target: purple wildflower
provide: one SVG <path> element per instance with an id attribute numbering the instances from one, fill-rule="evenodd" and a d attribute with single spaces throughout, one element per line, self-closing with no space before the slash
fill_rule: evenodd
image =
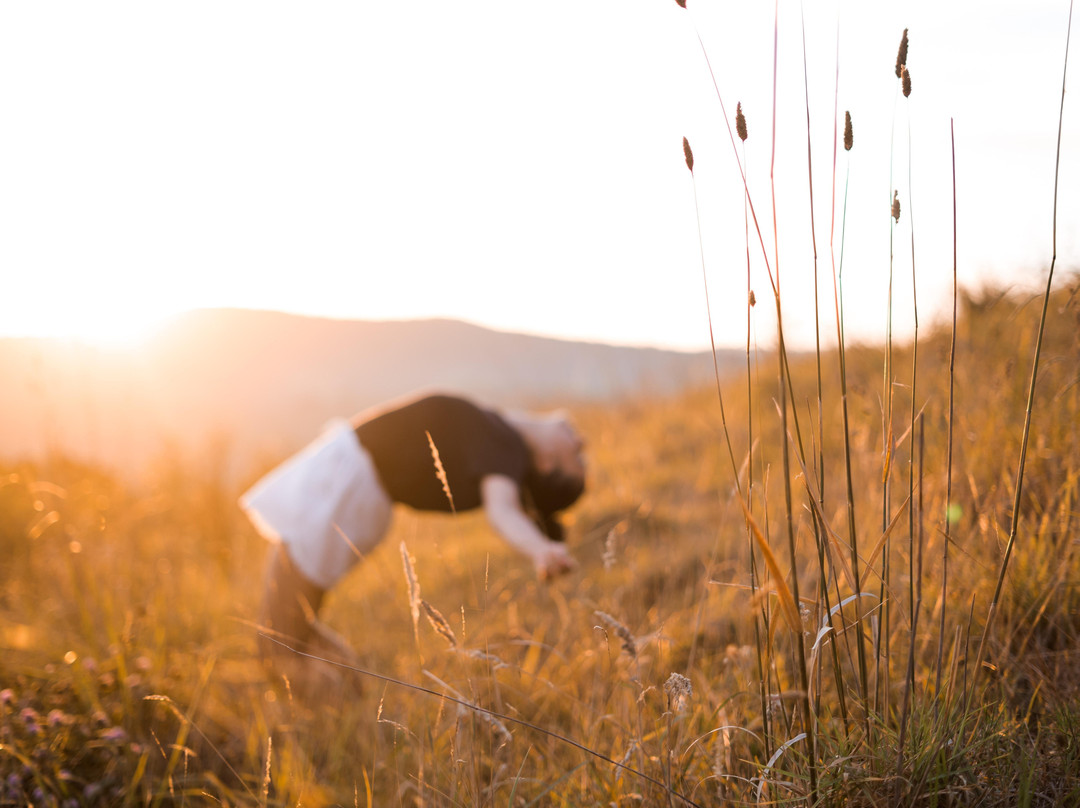
<path id="1" fill-rule="evenodd" d="M 124 742 L 127 738 L 127 733 L 122 727 L 114 726 L 104 731 L 101 735 L 101 739 L 117 742 Z"/>

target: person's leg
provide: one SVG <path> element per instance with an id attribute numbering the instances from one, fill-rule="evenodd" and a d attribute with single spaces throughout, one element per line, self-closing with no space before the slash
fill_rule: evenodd
<path id="1" fill-rule="evenodd" d="M 284 544 L 276 542 L 271 549 L 260 610 L 259 652 L 263 663 L 274 678 L 287 677 L 292 688 L 307 693 L 318 693 L 323 687 L 340 685 L 342 679 L 342 669 L 301 655 L 307 654 L 324 659 L 354 664 L 356 657 L 343 641 L 316 617 L 326 591 L 310 581 L 297 569 Z"/>

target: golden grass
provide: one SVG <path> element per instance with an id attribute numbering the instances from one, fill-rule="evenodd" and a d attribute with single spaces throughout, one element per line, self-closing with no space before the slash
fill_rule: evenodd
<path id="1" fill-rule="evenodd" d="M 135 492 L 90 469 L 61 464 L 4 469 L 0 500 L 3 549 L 0 770 L 10 799 L 32 800 L 36 789 L 58 804 L 164 804 L 212 798 L 240 805 L 463 804 L 680 804 L 675 792 L 700 805 L 805 795 L 796 672 L 787 646 L 791 616 L 780 604 L 788 569 L 776 559 L 770 582 L 752 595 L 743 514 L 720 433 L 715 391 L 702 390 L 680 398 L 581 408 L 575 413 L 592 447 L 590 493 L 575 513 L 570 540 L 583 568 L 570 578 L 546 587 L 489 532 L 482 517 L 398 514 L 391 536 L 328 598 L 324 616 L 360 651 L 363 668 L 454 697 L 542 731 L 418 691 L 365 677 L 322 705 L 304 704 L 268 686 L 255 659 L 254 626 L 264 545 L 229 505 L 235 493 L 190 470 L 170 468 Z M 863 745 L 859 721 L 843 726 L 827 643 L 848 641 L 817 611 L 810 511 L 795 520 L 805 604 L 799 619 L 809 645 L 819 748 L 819 792 L 832 804 L 944 804 L 961 800 L 1010 805 L 1017 793 L 1065 799 L 1080 777 L 1078 530 L 1080 362 L 1075 291 L 1055 295 L 1018 543 L 985 668 L 972 659 L 1008 523 L 1011 466 L 1019 443 L 1015 414 L 1025 395 L 1005 357 L 1024 352 L 1035 311 L 1026 301 L 987 293 L 968 296 L 959 336 L 956 497 L 950 511 L 943 500 L 943 390 L 948 335 L 935 333 L 919 348 L 925 430 L 921 472 L 925 530 L 922 631 L 915 637 L 915 698 L 902 770 L 896 770 L 896 715 L 874 716 L 875 749 Z M 857 478 L 880 476 L 879 350 L 848 351 Z M 758 485 L 750 493 L 763 542 L 776 541 L 778 424 L 763 411 L 756 417 Z M 767 658 L 770 741 L 762 721 L 751 614 L 788 623 Z M 945 512 L 953 513 L 953 579 L 942 603 L 937 571 Z M 863 535 L 880 535 L 878 485 L 860 488 L 856 510 Z M 841 468 L 840 414 L 824 412 L 826 468 Z M 729 424 L 745 424 L 746 383 L 734 379 L 725 390 Z M 947 629 L 943 693 L 935 690 L 936 627 L 944 610 Z M 792 363 L 795 394 L 816 385 L 813 361 Z M 906 589 L 906 541 L 893 543 L 895 589 Z M 988 689 L 966 715 L 958 695 L 976 683 Z M 907 649 L 905 617 L 898 609 L 890 646 Z M 426 615 L 433 631 L 415 631 L 410 601 Z M 898 706 L 904 678 L 895 659 L 891 703 Z M 843 509 L 827 501 L 822 517 L 843 526 Z M 731 429 L 736 451 L 749 451 L 745 430 Z M 853 618 L 853 604 L 834 603 L 834 613 Z M 912 438 L 898 427 L 901 458 Z M 877 612 L 863 608 L 868 633 Z"/>

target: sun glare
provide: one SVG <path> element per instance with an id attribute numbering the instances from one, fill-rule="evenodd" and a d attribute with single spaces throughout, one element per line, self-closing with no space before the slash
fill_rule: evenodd
<path id="1" fill-rule="evenodd" d="M 24 336 L 69 340 L 105 350 L 126 351 L 138 349 L 177 312 L 144 309 L 118 305 L 113 307 L 96 306 L 89 309 L 72 307 L 50 312 L 36 312 L 34 317 L 23 323 L 12 322 L 6 323 L 11 332 Z"/>

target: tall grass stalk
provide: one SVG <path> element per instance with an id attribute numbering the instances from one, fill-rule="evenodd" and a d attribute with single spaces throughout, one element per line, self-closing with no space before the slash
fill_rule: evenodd
<path id="1" fill-rule="evenodd" d="M 1019 524 L 1024 475 L 1033 411 L 1040 356 L 1044 335 L 1056 261 L 1057 241 L 1058 186 L 1060 174 L 1060 157 L 1069 46 L 1071 31 L 1073 4 L 1070 0 L 1066 36 L 1055 165 L 1053 199 L 1051 257 L 1042 305 L 1028 390 L 1023 431 L 1014 487 L 1014 494 L 1009 536 L 999 570 L 983 633 L 978 648 L 976 660 L 979 665 L 983 664 L 986 642 L 992 630 L 1005 577 L 1015 544 Z M 975 688 L 971 688 L 968 698 L 969 703 Z"/>
<path id="2" fill-rule="evenodd" d="M 691 175 L 695 205 L 695 216 L 697 227 L 708 324 L 717 396 L 720 408 L 722 428 L 732 469 L 736 492 L 739 497 L 743 497 L 738 467 L 736 463 L 730 433 L 728 427 L 718 364 L 710 302 L 697 190 L 693 154 L 689 141 L 684 136 L 683 146 L 686 165 Z M 755 613 L 754 619 L 755 641 L 758 663 L 762 716 L 765 738 L 770 738 L 766 694 L 767 689 L 763 663 L 759 624 Z M 749 528 L 747 529 L 751 567 L 751 597 L 756 598 L 757 590 L 754 547 Z M 746 498 L 752 499 L 752 450 L 753 444 L 751 431 L 748 487 Z M 695 641 L 688 656 L 687 673 L 691 672 L 697 648 L 695 630 Z M 703 598 L 698 614 L 699 626 L 704 614 L 705 602 Z M 719 545 L 713 549 L 713 564 L 719 556 Z M 748 269 L 748 285 L 749 281 L 749 247 L 747 247 Z M 745 120 L 740 128 L 745 132 Z M 749 374 L 749 345 L 748 341 L 748 370 Z M 748 313 L 748 336 L 749 332 L 749 317 Z M 742 115 L 740 106 L 738 114 Z"/>
<path id="3" fill-rule="evenodd" d="M 699 240 L 699 246 L 708 325 L 712 358 L 717 395 L 720 407 L 722 427 L 737 491 L 741 494 L 741 488 L 738 466 L 735 460 L 730 434 L 727 423 L 718 363 L 709 295 L 700 216 L 700 211 L 694 169 L 694 160 L 692 151 L 688 139 L 683 137 L 683 146 L 686 163 L 691 175 L 694 196 L 696 220 Z"/>
<path id="4" fill-rule="evenodd" d="M 695 26 L 694 31 L 706 66 L 708 70 L 729 136 L 736 163 L 739 169 L 743 187 L 745 205 L 749 210 L 774 298 L 779 303 L 778 281 L 774 275 L 761 228 L 749 189 L 744 162 L 740 158 L 731 124 L 708 53 L 700 33 Z M 770 746 L 770 722 L 768 706 L 763 698 L 762 718 L 766 736 L 766 748 Z M 764 668 L 768 673 L 773 670 L 767 659 L 771 654 L 771 643 L 766 643 Z M 765 628 L 765 635 L 771 638 L 771 630 L 766 606 Z M 767 673 L 762 679 L 762 686 L 765 690 L 769 689 L 765 678 L 771 674 Z M 765 518 L 765 534 L 768 535 L 768 513 L 766 509 Z M 763 490 L 763 499 L 767 500 L 767 483 Z M 774 93 L 774 141 L 775 145 L 775 91 Z M 680 6 L 685 7 L 685 3 L 678 0 Z M 760 644 L 757 653 L 762 656 Z M 783 348 L 782 343 L 779 349 L 782 356 Z"/>
<path id="5" fill-rule="evenodd" d="M 779 405 L 782 435 L 789 435 L 787 398 L 790 374 L 786 367 L 787 358 L 784 337 L 780 285 L 778 234 L 775 186 L 776 108 L 777 98 L 779 9 L 777 1 L 774 5 L 774 48 L 772 114 L 772 142 L 770 168 L 770 184 L 772 189 L 773 229 L 775 253 L 774 263 L 771 267 L 762 232 L 749 191 L 745 170 L 739 158 L 735 138 L 706 48 L 696 27 L 695 32 L 719 102 L 742 179 L 746 201 L 755 225 L 771 285 L 777 313 Z M 805 648 L 802 635 L 799 631 L 793 641 L 796 647 L 803 720 L 808 732 L 811 750 L 809 768 L 811 794 L 817 795 L 817 775 L 815 762 L 813 726 Z M 798 590 L 797 559 L 794 532 L 794 514 L 791 493 L 791 472 L 790 453 L 787 441 L 782 439 L 782 463 L 784 475 L 784 507 L 792 574 L 792 587 L 796 603 L 800 603 Z"/>
<path id="6" fill-rule="evenodd" d="M 747 464 L 747 492 L 746 497 L 748 512 L 752 515 L 754 511 L 754 412 L 753 369 L 751 357 L 752 337 L 752 312 L 756 302 L 752 286 L 749 225 L 748 194 L 743 194 L 744 220 L 744 239 L 746 255 L 746 296 L 747 318 L 746 346 L 747 420 L 748 459 Z M 753 622 L 758 680 L 758 690 L 766 755 L 771 755 L 771 737 L 768 706 L 767 666 L 763 657 L 761 628 L 763 624 L 768 633 L 768 615 L 763 602 L 760 621 L 757 610 L 753 610 Z M 758 581 L 757 554 L 751 529 L 747 523 L 746 532 L 750 573 L 750 589 L 752 602 L 758 598 Z M 745 115 L 739 102 L 736 111 L 736 132 L 742 144 L 742 165 L 748 170 L 745 147 L 748 131 Z"/>
<path id="7" fill-rule="evenodd" d="M 850 157 L 847 158 L 845 172 L 845 184 L 841 223 L 840 262 L 837 267 L 832 235 L 830 237 L 830 250 L 832 257 L 834 304 L 837 333 L 837 345 L 841 395 L 842 426 L 846 491 L 846 516 L 851 569 L 851 583 L 854 593 L 853 603 L 859 690 L 866 736 L 870 736 L 870 699 L 861 597 L 862 591 L 856 521 L 851 446 L 851 434 L 843 308 L 843 262 L 848 194 L 850 183 Z M 849 154 L 854 145 L 853 128 L 850 113 L 845 112 L 844 151 Z M 835 232 L 835 203 L 832 233 Z"/>
<path id="8" fill-rule="evenodd" d="M 882 402 L 882 439 L 883 465 L 881 487 L 882 504 L 881 523 L 882 532 L 886 531 L 891 520 L 891 476 L 896 447 L 893 418 L 894 388 L 893 363 L 894 271 L 894 237 L 901 210 L 893 174 L 895 150 L 896 110 L 898 106 L 894 98 L 893 119 L 890 135 L 889 191 L 892 195 L 890 202 L 888 280 Z M 889 710 L 890 680 L 891 596 L 890 579 L 891 542 L 887 539 L 882 553 L 880 591 L 881 612 L 875 644 L 875 710 L 881 714 L 887 714 Z M 908 32 L 905 28 L 900 44 L 896 64 L 896 75 L 899 80 L 907 58 Z M 900 85 L 898 81 L 895 92 L 899 95 Z"/>
<path id="9" fill-rule="evenodd" d="M 822 357 L 820 329 L 819 274 L 813 189 L 813 172 L 809 94 L 809 80 L 806 54 L 805 15 L 801 8 L 801 23 L 805 109 L 806 115 L 808 184 L 811 240 L 813 259 L 815 353 L 816 387 L 816 443 L 815 470 L 817 482 L 818 508 L 811 511 L 815 545 L 817 551 L 821 613 L 827 615 L 832 614 L 828 572 L 825 527 L 818 515 L 824 511 L 825 501 L 825 480 L 823 400 Z M 841 715 L 844 725 L 848 727 L 848 718 L 842 671 L 837 643 L 829 643 L 835 681 L 839 684 L 837 691 Z M 815 716 L 820 716 L 820 687 L 814 705 Z M 834 157 L 836 133 L 834 108 Z M 837 603 L 841 597 L 837 591 Z"/>
<path id="10" fill-rule="evenodd" d="M 918 406 L 917 399 L 917 384 L 919 328 L 917 282 L 915 250 L 914 199 L 911 166 L 911 117 L 909 104 L 908 115 L 908 215 L 911 244 L 911 276 L 914 325 L 913 329 L 910 397 L 910 412 L 908 435 L 908 569 L 909 640 L 898 747 L 898 772 L 902 769 L 904 745 L 908 723 L 910 703 L 915 685 L 915 654 L 917 642 L 918 606 L 916 591 L 919 579 L 916 573 L 916 514 L 915 491 L 915 431 Z M 903 69 L 903 91 L 906 99 L 911 93 L 906 64 Z"/>
<path id="11" fill-rule="evenodd" d="M 953 505 L 952 500 L 954 408 L 958 286 L 957 281 L 957 201 L 955 135 L 954 121 L 950 118 L 950 136 L 952 175 L 953 284 L 952 291 L 952 311 L 948 376 L 948 405 L 946 451 L 946 484 L 944 526 L 942 549 L 941 600 L 942 605 L 939 622 L 935 682 L 935 710 L 939 708 L 943 669 L 944 643 L 946 628 L 946 599 L 948 591 L 949 547 L 951 540 L 951 526 L 953 519 Z"/>
<path id="12" fill-rule="evenodd" d="M 795 537 L 789 442 L 783 438 L 789 434 L 787 395 L 790 380 L 784 334 L 780 286 L 781 282 L 775 179 L 778 63 L 779 0 L 775 1 L 774 8 L 774 41 L 770 183 L 772 205 L 776 279 L 774 295 L 777 321 L 779 404 L 781 419 L 782 464 L 784 479 L 784 510 L 791 574 L 791 588 L 795 603 L 800 604 L 798 561 Z M 810 698 L 809 679 L 805 643 L 801 627 L 796 627 L 792 639 L 796 649 L 804 727 L 809 747 L 808 763 L 812 804 L 817 801 L 816 740 Z"/>
<path id="13" fill-rule="evenodd" d="M 844 343 L 842 329 L 842 312 L 840 298 L 837 288 L 837 267 L 835 243 L 839 113 L 840 43 L 840 20 L 837 16 L 834 92 L 832 165 L 831 171 L 830 229 L 829 242 L 830 262 L 834 296 L 834 306 L 837 328 L 837 351 L 839 362 L 844 420 L 845 471 L 847 490 L 846 507 L 851 521 L 854 507 L 850 457 L 850 439 L 847 423 L 846 374 L 844 364 Z M 851 726 L 847 706 L 846 688 L 842 676 L 837 672 L 837 691 L 846 734 L 850 732 Z M 864 711 L 865 716 L 865 661 L 862 646 L 861 617 L 855 622 L 859 628 L 858 670 L 861 675 L 857 682 L 861 685 L 860 693 L 864 700 Z M 845 154 L 854 146 L 850 113 L 846 111 L 843 138 Z M 844 629 L 840 634 L 847 645 L 848 660 L 851 656 L 850 638 L 845 626 L 842 610 L 838 608 L 836 617 Z M 835 561 L 829 554 L 834 570 L 833 580 L 837 591 L 837 604 L 843 603 L 839 588 L 839 576 L 835 574 Z M 853 555 L 857 555 L 854 550 L 855 535 L 852 522 L 849 526 Z M 858 593 L 858 563 L 854 567 L 856 577 L 855 589 Z M 829 626 L 833 626 L 833 611 L 829 610 Z M 847 179 L 845 180 L 845 214 L 846 210 Z M 861 607 L 856 605 L 857 616 L 861 611 Z M 834 652 L 839 653 L 833 640 Z M 843 240 L 841 235 L 841 256 Z M 856 603 L 861 599 L 856 597 Z"/>

